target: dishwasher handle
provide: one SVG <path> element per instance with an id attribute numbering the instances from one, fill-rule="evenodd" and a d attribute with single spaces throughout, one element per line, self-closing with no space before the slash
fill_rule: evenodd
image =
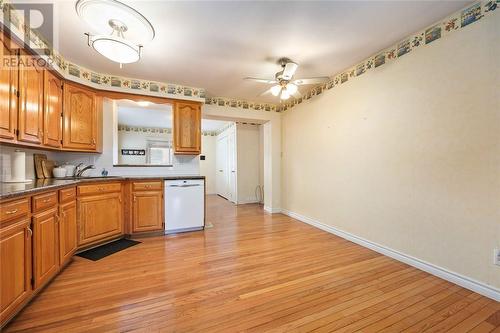
<path id="1" fill-rule="evenodd" d="M 199 184 L 189 184 L 181 185 L 171 184 L 173 185 L 168 185 L 168 187 L 179 187 L 183 188 L 186 187 L 193 187 L 202 186 Z"/>

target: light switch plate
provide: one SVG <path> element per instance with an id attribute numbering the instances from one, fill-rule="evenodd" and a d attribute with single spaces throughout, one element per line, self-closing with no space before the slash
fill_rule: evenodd
<path id="1" fill-rule="evenodd" d="M 500 266 L 500 248 L 496 248 L 495 250 L 494 248 L 494 264 Z"/>

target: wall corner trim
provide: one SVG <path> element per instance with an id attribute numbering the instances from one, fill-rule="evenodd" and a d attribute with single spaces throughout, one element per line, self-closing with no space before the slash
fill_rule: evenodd
<path id="1" fill-rule="evenodd" d="M 487 297 L 500 302 L 500 289 L 488 285 L 484 283 L 427 262 L 365 239 L 355 235 L 325 224 L 313 219 L 285 209 L 281 209 L 281 213 L 297 220 L 338 236 L 345 239 L 394 259 L 402 262 L 431 274 Z"/>
<path id="2" fill-rule="evenodd" d="M 269 213 L 272 214 L 282 213 L 282 210 L 279 208 L 275 208 L 267 206 L 264 206 L 264 210 Z"/>

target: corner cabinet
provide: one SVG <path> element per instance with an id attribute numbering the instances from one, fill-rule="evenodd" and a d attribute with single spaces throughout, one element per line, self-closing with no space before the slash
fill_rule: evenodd
<path id="1" fill-rule="evenodd" d="M 102 121 L 99 116 L 98 109 L 98 102 L 96 94 L 93 90 L 75 84 L 65 83 L 64 86 L 63 131 L 63 148 L 69 150 L 98 151 L 98 141 L 99 121 Z"/>
<path id="2" fill-rule="evenodd" d="M 174 131 L 173 135 L 174 147 L 174 153 L 182 155 L 199 155 L 201 152 L 201 107 L 199 103 L 191 102 L 175 102 L 173 117 Z"/>

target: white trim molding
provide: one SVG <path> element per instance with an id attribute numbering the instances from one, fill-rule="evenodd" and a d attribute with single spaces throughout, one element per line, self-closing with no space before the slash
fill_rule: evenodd
<path id="1" fill-rule="evenodd" d="M 267 206 L 264 206 L 264 210 L 269 213 L 271 214 L 275 214 L 280 213 L 283 211 L 279 208 L 275 208 Z"/>
<path id="2" fill-rule="evenodd" d="M 487 297 L 500 302 L 500 290 L 494 287 L 452 271 L 446 269 L 424 261 L 360 237 L 325 224 L 313 219 L 285 209 L 281 209 L 282 213 L 297 220 L 338 236 L 345 239 L 367 248 L 417 268 L 438 277 L 453 283 Z"/>

